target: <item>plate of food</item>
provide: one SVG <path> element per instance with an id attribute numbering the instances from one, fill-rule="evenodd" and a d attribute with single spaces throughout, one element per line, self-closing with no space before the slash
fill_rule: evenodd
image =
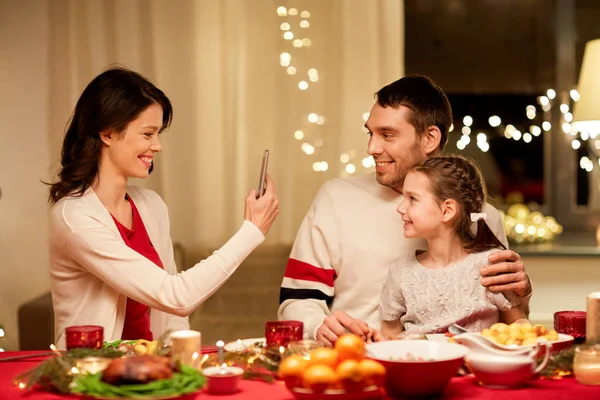
<path id="1" fill-rule="evenodd" d="M 261 338 L 256 338 L 238 339 L 234 341 L 224 344 L 224 349 L 229 352 L 240 352 L 247 348 L 252 346 L 256 346 L 263 347 L 267 340 L 263 337 Z"/>
<path id="2" fill-rule="evenodd" d="M 81 373 L 74 378 L 71 391 L 75 394 L 99 400 L 103 399 L 134 398 L 148 400 L 160 400 L 178 398 L 198 392 L 205 384 L 205 378 L 202 373 L 191 367 L 174 363 L 170 358 L 150 355 L 143 355 L 137 356 L 133 355 L 114 359 L 101 371 L 92 374 L 88 373 Z"/>
<path id="3" fill-rule="evenodd" d="M 532 324 L 522 324 L 514 323 L 509 325 L 502 323 L 496 323 L 489 328 L 473 334 L 481 336 L 491 341 L 500 348 L 508 349 L 512 349 L 524 347 L 535 347 L 539 341 L 546 341 L 552 345 L 552 351 L 556 352 L 569 347 L 573 344 L 574 337 L 570 335 L 558 333 L 553 329 L 549 329 L 540 324 L 530 325 Z M 451 337 L 450 341 L 454 341 Z"/>

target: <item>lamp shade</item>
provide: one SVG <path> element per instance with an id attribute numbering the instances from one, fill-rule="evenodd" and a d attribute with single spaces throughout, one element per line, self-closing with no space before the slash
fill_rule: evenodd
<path id="1" fill-rule="evenodd" d="M 579 101 L 575 103 L 574 110 L 574 118 L 572 126 L 576 131 L 583 132 L 600 132 L 600 39 L 587 42 L 585 49 L 582 66 L 579 78 L 578 89 L 580 97 Z"/>

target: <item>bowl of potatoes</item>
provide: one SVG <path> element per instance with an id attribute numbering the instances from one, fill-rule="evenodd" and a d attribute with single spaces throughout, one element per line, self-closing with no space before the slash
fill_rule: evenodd
<path id="1" fill-rule="evenodd" d="M 573 336 L 558 333 L 553 329 L 549 329 L 542 325 L 538 324 L 531 325 L 526 323 L 524 324 L 515 323 L 508 325 L 504 323 L 496 323 L 489 328 L 484 330 L 477 334 L 492 341 L 501 347 L 511 348 L 520 347 L 535 347 L 539 341 L 548 341 L 552 346 L 552 351 L 556 352 L 566 348 L 572 345 L 574 340 Z"/>

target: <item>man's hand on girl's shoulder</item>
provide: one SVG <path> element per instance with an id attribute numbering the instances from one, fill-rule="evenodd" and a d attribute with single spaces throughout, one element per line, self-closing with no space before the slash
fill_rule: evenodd
<path id="1" fill-rule="evenodd" d="M 491 253 L 488 258 L 489 264 L 481 268 L 482 284 L 490 290 L 494 292 L 512 291 L 521 297 L 528 296 L 531 292 L 532 288 L 526 273 L 523 262 L 520 255 L 509 249 Z"/>

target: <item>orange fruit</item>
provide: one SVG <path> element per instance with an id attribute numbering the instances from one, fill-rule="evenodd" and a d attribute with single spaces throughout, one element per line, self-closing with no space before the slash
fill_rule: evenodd
<path id="1" fill-rule="evenodd" d="M 304 386 L 318 393 L 320 393 L 329 388 L 335 387 L 339 381 L 336 373 L 332 368 L 326 365 L 311 365 L 303 372 L 303 380 Z"/>
<path id="2" fill-rule="evenodd" d="M 308 361 L 299 355 L 291 355 L 283 360 L 280 365 L 278 373 L 281 378 L 289 388 L 298 387 L 302 385 L 302 376 L 308 365 Z"/>
<path id="3" fill-rule="evenodd" d="M 343 388 L 348 391 L 358 391 L 362 389 L 364 385 L 363 384 L 361 375 L 359 369 L 359 362 L 355 360 L 345 360 L 338 365 L 336 369 L 336 373 L 341 383 Z"/>
<path id="4" fill-rule="evenodd" d="M 310 353 L 309 365 L 325 365 L 335 369 L 338 363 L 338 354 L 336 350 L 329 348 L 317 348 Z"/>
<path id="5" fill-rule="evenodd" d="M 380 363 L 374 360 L 368 359 L 362 359 L 358 364 L 358 372 L 362 380 L 366 386 L 373 385 L 382 386 L 384 383 L 386 374 L 386 370 L 384 366 Z"/>
<path id="6" fill-rule="evenodd" d="M 362 360 L 365 356 L 366 351 L 365 344 L 361 338 L 353 334 L 346 334 L 339 337 L 335 343 L 334 347 L 338 353 L 338 357 L 340 361 L 349 360 L 354 360 L 358 361 Z"/>

